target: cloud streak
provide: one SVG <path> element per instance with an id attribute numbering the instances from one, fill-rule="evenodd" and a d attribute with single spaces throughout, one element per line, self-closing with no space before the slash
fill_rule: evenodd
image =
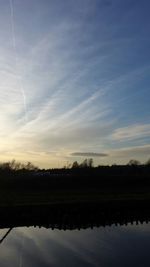
<path id="1" fill-rule="evenodd" d="M 28 159 L 30 154 L 35 155 L 29 159 L 36 160 L 43 165 L 48 165 L 50 161 L 64 160 L 69 156 L 71 161 L 74 153 L 90 153 L 81 155 L 85 157 L 96 151 L 105 151 L 107 155 L 102 157 L 103 153 L 91 154 L 97 162 L 101 156 L 101 161 L 109 162 L 110 158 L 115 160 L 112 155 L 118 159 L 116 149 L 124 149 L 133 145 L 137 146 L 149 143 L 150 129 L 149 119 L 150 115 L 149 102 L 149 65 L 148 58 L 149 48 L 145 20 L 133 22 L 132 20 L 141 17 L 141 9 L 138 1 L 136 8 L 136 16 L 128 4 L 122 7 L 118 2 L 112 5 L 98 3 L 98 1 L 77 1 L 77 3 L 61 0 L 59 5 L 52 1 L 37 2 L 31 1 L 16 1 L 10 0 L 0 2 L 0 34 L 1 38 L 0 57 L 0 127 L 1 159 L 7 156 Z M 55 155 L 51 155 L 49 151 L 56 151 Z M 133 24 L 138 34 L 134 34 Z M 132 14 L 128 18 L 125 14 Z M 25 112 L 27 117 L 25 120 Z M 149 13 L 147 19 L 149 20 Z"/>
<path id="2" fill-rule="evenodd" d="M 15 58 L 16 71 L 18 72 L 18 59 L 16 45 L 15 29 L 14 16 L 14 11 L 13 0 L 9 0 L 10 10 L 11 23 L 12 35 L 12 41 L 14 50 Z M 18 82 L 20 90 L 23 100 L 24 107 L 25 119 L 27 123 L 27 112 L 26 97 L 24 89 L 21 75 L 18 75 L 17 73 Z"/>
<path id="3" fill-rule="evenodd" d="M 70 154 L 72 155 L 70 156 L 84 157 L 106 157 L 109 155 L 105 153 L 101 153 L 89 152 L 75 152 Z"/>
<path id="4" fill-rule="evenodd" d="M 132 140 L 147 137 L 145 136 L 150 136 L 150 124 L 134 124 L 126 127 L 119 128 L 114 131 L 111 137 L 112 137 L 113 140 L 117 141 L 121 141 Z"/>

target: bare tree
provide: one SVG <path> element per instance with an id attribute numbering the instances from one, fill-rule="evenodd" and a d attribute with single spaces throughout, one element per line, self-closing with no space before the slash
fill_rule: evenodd
<path id="1" fill-rule="evenodd" d="M 131 159 L 128 163 L 127 165 L 133 166 L 137 166 L 141 164 L 140 161 L 133 159 Z"/>
<path id="2" fill-rule="evenodd" d="M 145 164 L 146 165 L 150 165 L 150 159 L 148 159 Z"/>
<path id="3" fill-rule="evenodd" d="M 79 168 L 79 165 L 77 161 L 74 161 L 72 165 L 72 168 Z"/>

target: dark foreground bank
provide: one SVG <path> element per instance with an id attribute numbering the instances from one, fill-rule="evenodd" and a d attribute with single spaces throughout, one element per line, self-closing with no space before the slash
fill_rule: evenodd
<path id="1" fill-rule="evenodd" d="M 102 205 L 110 203 L 116 203 L 115 206 L 122 202 L 127 203 L 128 206 L 137 201 L 139 202 L 150 203 L 150 165 L 141 165 L 137 166 L 133 165 L 133 166 L 104 166 L 93 168 L 56 169 L 47 170 L 31 169 L 22 169 L 16 170 L 8 168 L 0 169 L 0 207 L 27 206 L 65 204 L 76 204 L 97 203 L 98 205 Z"/>

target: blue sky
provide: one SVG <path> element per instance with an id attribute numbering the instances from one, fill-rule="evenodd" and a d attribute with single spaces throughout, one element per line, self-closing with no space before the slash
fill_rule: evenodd
<path id="1" fill-rule="evenodd" d="M 1 95 L 0 102 L 0 148 L 1 152 L 0 160 L 4 161 L 13 158 L 23 161 L 29 160 L 40 166 L 47 167 L 60 167 L 75 160 L 83 160 L 85 155 L 94 156 L 95 164 L 127 163 L 132 157 L 144 161 L 150 157 L 150 110 L 149 106 L 150 92 L 150 54 L 149 50 L 150 44 L 150 2 L 146 0 L 141 1 L 127 0 L 80 0 L 75 1 L 69 0 L 0 0 L 0 91 Z"/>

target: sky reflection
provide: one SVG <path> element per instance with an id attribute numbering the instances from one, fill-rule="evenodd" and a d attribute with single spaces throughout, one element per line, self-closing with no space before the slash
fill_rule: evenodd
<path id="1" fill-rule="evenodd" d="M 102 266 L 148 266 L 150 263 L 150 258 L 148 249 L 150 245 L 150 224 L 142 224 L 144 225 L 115 226 L 82 230 L 81 231 L 75 230 L 72 231 L 54 230 L 42 228 L 41 229 L 32 227 L 26 228 L 14 228 L 0 246 L 0 265 L 5 267 L 12 266 L 30 266 L 34 267 L 59 266 Z M 1 230 L 0 234 L 2 237 L 7 230 Z"/>

